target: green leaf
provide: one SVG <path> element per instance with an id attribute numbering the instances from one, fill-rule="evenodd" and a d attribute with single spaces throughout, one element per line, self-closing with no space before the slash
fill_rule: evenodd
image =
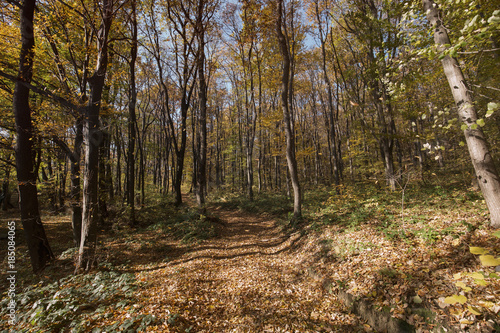
<path id="1" fill-rule="evenodd" d="M 479 255 L 483 255 L 489 252 L 487 249 L 480 247 L 470 247 L 470 252 L 473 254 Z"/>
<path id="2" fill-rule="evenodd" d="M 489 103 L 488 103 L 487 107 L 488 111 L 492 111 L 493 112 L 499 109 L 500 107 L 500 103 L 491 102 Z"/>
<path id="3" fill-rule="evenodd" d="M 498 238 L 500 238 L 500 230 L 499 230 L 495 232 L 494 231 L 493 236 L 494 236 Z"/>
<path id="4" fill-rule="evenodd" d="M 413 300 L 414 303 L 418 304 L 422 303 L 422 299 L 417 295 L 418 296 L 414 296 L 412 300 Z"/>
<path id="5" fill-rule="evenodd" d="M 463 304 L 467 301 L 467 297 L 466 297 L 462 295 L 452 295 L 454 296 L 446 297 L 444 301 L 444 302 L 448 304 L 453 304 L 458 303 Z"/>
<path id="6" fill-rule="evenodd" d="M 496 266 L 500 265 L 500 258 L 495 258 L 491 255 L 482 255 L 479 257 L 483 266 Z"/>
<path id="7" fill-rule="evenodd" d="M 478 119 L 476 122 L 478 126 L 479 125 L 481 127 L 485 126 L 485 122 L 484 119 L 480 118 L 482 119 Z"/>
<path id="8" fill-rule="evenodd" d="M 466 129 L 467 131 L 468 127 L 466 124 L 462 124 L 461 126 L 461 130 L 465 131 Z"/>

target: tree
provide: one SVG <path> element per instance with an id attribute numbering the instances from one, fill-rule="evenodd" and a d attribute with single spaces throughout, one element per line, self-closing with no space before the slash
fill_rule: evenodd
<path id="1" fill-rule="evenodd" d="M 477 125 L 478 118 L 473 99 L 468 91 L 467 81 L 456 58 L 449 54 L 444 54 L 441 62 L 451 90 L 456 105 L 459 118 L 464 123 L 463 130 L 469 152 L 479 184 L 490 213 L 491 226 L 495 228 L 500 228 L 500 179 L 495 167 L 494 161 L 485 136 L 480 126 Z M 446 50 L 446 45 L 451 45 L 447 30 L 444 26 L 440 17 L 437 4 L 432 0 L 423 0 L 422 3 L 429 22 L 433 28 L 434 34 L 434 41 L 438 48 L 438 51 L 443 52 Z"/>
<path id="2" fill-rule="evenodd" d="M 32 82 L 33 66 L 35 48 L 34 27 L 33 22 L 36 0 L 23 0 L 21 10 L 21 49 L 19 61 L 19 72 L 13 96 L 13 108 L 16 122 L 17 142 L 15 150 L 16 154 L 16 168 L 20 198 L 21 218 L 31 260 L 33 271 L 38 272 L 42 270 L 54 257 L 46 236 L 39 212 L 37 192 L 37 178 L 34 172 L 33 153 L 32 147 L 33 143 L 33 129 L 29 99 L 30 89 L 24 84 Z"/>
<path id="3" fill-rule="evenodd" d="M 328 122 L 330 127 L 329 131 L 333 161 L 333 170 L 335 185 L 340 185 L 341 158 L 339 158 L 340 153 L 337 148 L 338 136 L 336 128 L 337 118 L 334 107 L 332 84 L 327 69 L 327 58 L 326 47 L 328 32 L 330 29 L 329 23 L 330 21 L 328 5 L 319 0 L 314 0 L 312 3 L 314 13 L 313 17 L 315 18 L 318 30 L 318 38 L 320 43 L 321 53 L 321 64 L 323 72 L 323 78 L 327 87 L 327 91 L 326 91 L 328 103 Z M 334 48 L 334 44 L 332 40 L 332 44 Z"/>
<path id="4" fill-rule="evenodd" d="M 101 14 L 101 23 L 97 37 L 97 47 L 98 51 L 95 69 L 93 75 L 89 78 L 90 94 L 85 116 L 84 138 L 86 143 L 85 148 L 85 163 L 83 193 L 82 224 L 81 242 L 76 263 L 76 270 L 88 270 L 94 265 L 97 242 L 98 195 L 98 179 L 99 149 L 102 138 L 102 134 L 99 129 L 99 113 L 101 105 L 101 101 L 106 75 L 108 59 L 108 38 L 113 16 L 113 0 L 103 0 L 102 4 L 99 9 Z"/>
<path id="5" fill-rule="evenodd" d="M 130 223 L 135 226 L 136 222 L 135 211 L 135 154 L 136 132 L 137 123 L 136 110 L 137 99 L 136 78 L 136 64 L 138 48 L 138 38 L 137 17 L 136 0 L 131 0 L 131 32 L 132 30 L 129 67 L 129 81 L 129 109 L 128 122 L 129 142 L 127 159 L 128 157 L 128 181 L 127 192 L 128 196 L 127 200 L 130 208 Z"/>
<path id="6" fill-rule="evenodd" d="M 43 30 L 43 35 L 50 47 L 51 55 L 57 71 L 57 78 L 64 94 L 68 99 L 72 97 L 73 93 L 71 87 L 72 84 L 68 72 L 82 73 L 76 76 L 78 89 L 78 104 L 83 104 L 87 98 L 88 61 L 89 53 L 82 55 L 82 68 L 78 67 L 75 57 L 78 49 L 78 45 L 72 41 L 69 31 L 75 27 L 68 24 L 73 20 L 71 16 L 62 15 L 57 9 L 56 4 L 52 3 L 51 6 L 47 6 L 46 11 L 50 13 L 49 18 L 55 20 Z M 81 155 L 83 139 L 83 113 L 82 108 L 74 108 L 75 114 L 74 127 L 74 141 L 72 150 L 59 133 L 54 133 L 53 139 L 61 148 L 66 154 L 69 160 L 71 180 L 70 193 L 72 212 L 72 223 L 74 242 L 76 247 L 80 247 L 82 215 L 81 196 Z M 82 33 L 84 36 L 82 42 L 87 50 L 91 39 L 89 29 L 85 29 Z M 74 67 L 67 70 L 63 63 L 69 62 Z M 62 54 L 69 54 L 72 61 L 68 61 L 63 58 Z M 53 31 L 62 31 L 63 39 Z M 63 46 L 67 46 L 67 50 L 59 51 Z M 65 21 L 58 21 L 53 18 L 56 17 Z"/>
<path id="7" fill-rule="evenodd" d="M 283 63 L 282 66 L 282 83 L 281 100 L 283 112 L 283 116 L 286 138 L 286 157 L 294 194 L 294 217 L 301 217 L 301 190 L 298 177 L 297 162 L 295 155 L 295 135 L 292 123 L 291 109 L 293 104 L 293 79 L 292 64 L 293 60 L 291 56 L 290 47 L 288 36 L 284 34 L 283 29 L 286 33 L 286 17 L 283 4 L 283 0 L 278 0 L 276 7 L 276 32 L 280 48 Z"/>
<path id="8" fill-rule="evenodd" d="M 238 65 L 235 69 L 241 76 L 241 87 L 235 86 L 236 94 L 239 99 L 235 101 L 238 105 L 237 107 L 244 110 L 242 119 L 244 131 L 243 132 L 243 138 L 246 156 L 246 173 L 247 191 L 249 199 L 253 201 L 254 170 L 253 161 L 255 140 L 258 115 L 262 109 L 262 91 L 261 72 L 262 52 L 258 44 L 262 42 L 261 32 L 263 23 L 260 21 L 259 16 L 262 10 L 261 5 L 258 1 L 251 1 L 247 0 L 242 2 L 241 9 L 241 25 L 237 18 L 236 12 L 237 6 L 228 7 L 225 14 L 227 19 L 230 30 L 229 34 L 233 41 L 235 46 L 231 45 L 231 54 L 234 54 L 233 62 Z M 257 101 L 255 89 L 255 83 L 256 79 L 255 66 L 257 66 L 259 96 Z M 233 81 L 238 80 L 234 76 Z M 261 187 L 261 180 L 258 185 Z"/>
<path id="9" fill-rule="evenodd" d="M 157 30 L 157 24 L 153 9 L 151 10 L 152 36 L 150 36 L 152 43 L 152 52 L 155 58 L 160 76 L 161 94 L 164 100 L 162 107 L 166 114 L 172 137 L 175 155 L 175 172 L 174 179 L 175 205 L 182 205 L 182 197 L 181 188 L 184 171 L 184 163 L 187 144 L 187 126 L 188 114 L 196 82 L 197 66 L 195 46 L 196 36 L 193 32 L 192 16 L 195 9 L 192 5 L 186 4 L 182 2 L 169 2 L 166 9 L 168 18 L 170 43 L 174 63 L 169 64 L 176 79 L 177 91 L 172 91 L 172 86 L 168 80 L 169 75 L 163 76 L 163 68 L 166 61 L 162 58 L 160 40 L 161 32 Z M 172 94 L 177 100 L 171 99 Z"/>
<path id="10" fill-rule="evenodd" d="M 197 158 L 197 162 L 195 192 L 198 206 L 202 207 L 205 202 L 207 175 L 207 92 L 208 88 L 205 74 L 206 58 L 205 52 L 206 42 L 206 35 L 208 28 L 208 23 L 213 16 L 217 5 L 211 4 L 205 0 L 198 0 L 196 16 L 194 27 L 198 45 L 197 61 L 198 83 L 199 128 L 200 134 L 200 144 Z"/>

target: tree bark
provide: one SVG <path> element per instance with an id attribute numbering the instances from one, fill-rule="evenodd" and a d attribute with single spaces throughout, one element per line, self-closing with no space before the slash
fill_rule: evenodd
<path id="1" fill-rule="evenodd" d="M 70 165 L 71 183 L 70 193 L 72 212 L 72 221 L 73 235 L 75 246 L 79 248 L 81 239 L 82 208 L 81 205 L 81 188 L 80 173 L 81 151 L 83 140 L 83 121 L 80 116 L 76 123 L 76 133 L 75 135 L 73 152 L 69 154 Z"/>
<path id="2" fill-rule="evenodd" d="M 128 128 L 129 139 L 127 159 L 128 159 L 128 172 L 129 170 L 128 178 L 127 193 L 128 195 L 127 200 L 130 210 L 129 218 L 131 226 L 136 224 L 135 209 L 135 155 L 136 133 L 136 125 L 137 121 L 136 116 L 136 111 L 137 97 L 135 68 L 136 64 L 138 46 L 137 45 L 137 33 L 136 0 L 132 0 L 131 5 L 131 13 L 132 35 L 129 66 L 130 73 L 129 92 L 129 105 Z"/>
<path id="3" fill-rule="evenodd" d="M 294 194 L 294 217 L 301 217 L 301 190 L 298 178 L 297 165 L 295 154 L 295 138 L 293 128 L 292 130 L 291 107 L 290 98 L 292 93 L 290 81 L 294 78 L 291 75 L 291 64 L 292 60 L 290 55 L 290 51 L 287 39 L 282 30 L 284 13 L 283 6 L 283 0 L 278 0 L 276 18 L 276 30 L 283 62 L 282 75 L 282 89 L 281 96 L 283 112 L 285 132 L 286 136 L 286 154 L 287 162 Z"/>
<path id="4" fill-rule="evenodd" d="M 472 98 L 468 92 L 467 83 L 462 71 L 456 59 L 447 54 L 441 61 L 456 104 L 459 118 L 466 126 L 464 132 L 469 152 L 479 184 L 490 213 L 490 222 L 492 227 L 496 228 L 500 228 L 500 179 L 495 167 L 494 161 L 487 144 L 486 138 L 480 126 L 477 125 L 477 115 Z M 449 37 L 446 30 L 441 21 L 437 4 L 432 0 L 423 0 L 423 7 L 426 12 L 427 18 L 434 30 L 434 41 L 440 51 L 445 51 L 445 45 L 451 44 Z"/>
<path id="5" fill-rule="evenodd" d="M 81 241 L 78 256 L 76 262 L 76 271 L 85 270 L 87 271 L 92 268 L 95 262 L 95 256 L 97 244 L 98 193 L 98 180 L 99 150 L 102 140 L 102 134 L 99 129 L 99 116 L 102 94 L 104 86 L 108 60 L 108 36 L 111 25 L 113 4 L 112 0 L 103 0 L 102 7 L 102 20 L 97 39 L 98 43 L 97 48 L 99 51 L 95 70 L 92 76 L 89 80 L 90 90 L 90 96 L 85 116 L 84 137 L 86 142 L 85 149 L 85 165 L 83 189 L 82 226 Z"/>
<path id="6" fill-rule="evenodd" d="M 204 6 L 208 3 L 204 0 L 199 0 L 197 12 L 196 27 L 195 31 L 197 35 L 199 51 L 198 52 L 197 66 L 198 76 L 198 85 L 199 123 L 200 129 L 199 127 L 200 140 L 196 182 L 195 187 L 195 193 L 198 206 L 202 208 L 205 203 L 207 171 L 206 173 L 207 158 L 207 85 L 205 75 L 205 30 L 204 11 L 209 9 Z"/>
<path id="7" fill-rule="evenodd" d="M 331 82 L 328 73 L 326 63 L 326 34 L 323 33 L 321 17 L 318 0 L 315 3 L 315 10 L 316 18 L 318 26 L 321 48 L 323 77 L 325 82 L 327 86 L 328 102 L 328 116 L 330 128 L 329 132 L 330 136 L 332 150 L 331 150 L 333 161 L 333 174 L 336 187 L 340 185 L 339 162 L 339 158 L 337 150 L 337 136 L 335 128 L 335 124 L 336 122 L 334 118 L 335 110 L 334 112 L 333 93 Z M 328 24 L 326 28 L 328 30 Z"/>
<path id="8" fill-rule="evenodd" d="M 33 129 L 29 99 L 29 88 L 22 83 L 30 83 L 32 79 L 35 41 L 34 36 L 33 20 L 36 0 L 24 0 L 21 9 L 21 38 L 22 42 L 19 63 L 18 81 L 16 81 L 13 99 L 13 107 L 17 132 L 16 157 L 16 164 L 18 184 L 20 198 L 21 218 L 31 261 L 33 271 L 38 274 L 54 257 L 46 236 L 41 220 L 39 210 L 36 184 L 37 178 L 34 172 L 33 150 L 32 146 L 33 138 Z"/>

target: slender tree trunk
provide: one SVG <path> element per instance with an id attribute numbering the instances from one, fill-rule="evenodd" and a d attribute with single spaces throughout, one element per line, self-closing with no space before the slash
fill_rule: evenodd
<path id="1" fill-rule="evenodd" d="M 2 203 L 2 209 L 3 211 L 7 211 L 9 207 L 10 204 L 11 206 L 10 199 L 11 196 L 9 187 L 10 179 L 11 168 L 10 163 L 11 158 L 11 154 L 9 151 L 7 159 L 7 164 L 5 165 L 4 172 L 4 179 L 2 185 L 2 192 L 4 196 Z"/>
<path id="2" fill-rule="evenodd" d="M 487 144 L 486 138 L 480 126 L 476 125 L 477 115 L 472 98 L 468 93 L 467 82 L 456 59 L 447 54 L 441 61 L 457 107 L 459 119 L 466 125 L 464 132 L 469 152 L 479 184 L 490 213 L 491 226 L 495 228 L 500 228 L 500 179 L 495 167 L 494 161 Z M 432 0 L 423 0 L 423 5 L 427 15 L 427 18 L 434 29 L 434 41 L 441 51 L 445 50 L 445 45 L 451 44 L 447 31 L 441 21 L 437 4 Z"/>
<path id="3" fill-rule="evenodd" d="M 294 194 L 294 217 L 301 217 L 301 191 L 298 178 L 297 163 L 295 156 L 295 137 L 292 126 L 290 97 L 292 93 L 290 81 L 294 78 L 290 77 L 292 60 L 290 56 L 290 51 L 287 39 L 282 30 L 283 20 L 283 0 L 279 0 L 278 2 L 276 26 L 276 30 L 280 47 L 281 54 L 283 59 L 282 88 L 281 96 L 284 120 L 284 124 L 286 137 L 286 154 L 289 172 Z"/>
<path id="4" fill-rule="evenodd" d="M 324 80 L 327 86 L 328 102 L 328 107 L 329 111 L 328 113 L 330 129 L 329 133 L 332 146 L 333 170 L 335 185 L 340 186 L 339 164 L 339 160 L 337 150 L 337 137 L 335 127 L 334 113 L 333 94 L 330 78 L 329 79 L 326 63 L 326 50 L 325 46 L 326 42 L 326 35 L 323 34 L 322 24 L 320 15 L 319 4 L 317 1 L 315 4 L 315 10 L 319 33 L 321 46 L 322 62 L 322 67 Z"/>
<path id="5" fill-rule="evenodd" d="M 199 155 L 195 191 L 198 206 L 202 208 L 205 203 L 207 172 L 206 173 L 207 157 L 207 87 L 205 75 L 205 29 L 203 19 L 205 4 L 205 0 L 199 0 L 197 20 L 196 25 L 197 25 L 198 45 L 199 46 L 197 63 L 199 95 L 198 93 L 199 115 L 200 119 L 199 126 L 200 126 L 199 131 L 200 136 Z"/>
<path id="6" fill-rule="evenodd" d="M 395 191 L 396 187 L 396 179 L 394 170 L 393 147 L 388 138 L 383 138 L 379 140 L 380 146 L 381 155 L 383 160 L 386 174 L 386 181 L 391 191 Z"/>
<path id="7" fill-rule="evenodd" d="M 122 192 L 121 165 L 121 156 L 122 152 L 121 147 L 121 136 L 119 135 L 118 128 L 116 130 L 116 142 L 115 140 L 116 146 L 116 169 L 115 190 L 115 194 L 119 196 L 121 196 Z"/>
<path id="8" fill-rule="evenodd" d="M 178 206 L 182 204 L 182 197 L 181 188 L 183 175 L 184 157 L 186 145 L 185 143 L 181 145 L 181 150 L 177 152 L 176 153 L 176 169 L 174 186 L 175 196 L 175 205 Z"/>
<path id="9" fill-rule="evenodd" d="M 83 119 L 77 119 L 76 128 L 76 133 L 74 141 L 74 147 L 73 152 L 70 156 L 71 189 L 70 191 L 72 211 L 72 222 L 73 234 L 75 246 L 79 248 L 81 239 L 82 212 L 81 199 L 81 188 L 80 173 L 81 151 L 83 140 Z"/>
<path id="10" fill-rule="evenodd" d="M 108 187 L 111 183 L 108 181 L 106 173 L 106 168 L 109 163 L 110 137 L 106 129 L 100 131 L 101 141 L 99 149 L 98 182 L 98 196 L 99 218 L 99 224 L 103 226 L 108 215 L 107 203 L 109 199 L 108 194 Z M 107 121 L 101 120 L 101 122 L 105 129 L 107 126 Z"/>
<path id="11" fill-rule="evenodd" d="M 90 88 L 90 97 L 85 117 L 84 136 L 86 140 L 85 151 L 85 165 L 83 189 L 82 233 L 79 251 L 76 263 L 76 271 L 84 270 L 88 270 L 94 265 L 97 242 L 98 195 L 98 176 L 99 150 L 102 140 L 102 134 L 99 129 L 99 116 L 102 94 L 104 86 L 108 59 L 108 36 L 112 20 L 112 12 L 113 4 L 112 0 L 103 0 L 102 7 L 102 22 L 98 34 L 98 56 L 95 71 L 89 80 Z"/>
<path id="12" fill-rule="evenodd" d="M 132 0 L 131 5 L 131 13 L 132 35 L 129 66 L 130 67 L 129 98 L 128 132 L 129 136 L 128 152 L 127 156 L 128 160 L 128 185 L 127 190 L 128 196 L 127 200 L 130 210 L 129 220 L 131 225 L 136 225 L 135 208 L 135 155 L 136 133 L 136 125 L 137 121 L 136 116 L 137 93 L 136 88 L 135 70 L 137 55 L 137 30 L 136 7 L 136 0 Z"/>
<path id="13" fill-rule="evenodd" d="M 35 273 L 40 272 L 54 257 L 46 236 L 41 220 L 39 211 L 36 184 L 37 178 L 34 172 L 33 149 L 32 145 L 33 139 L 33 129 L 29 99 L 29 88 L 22 83 L 31 83 L 33 70 L 34 52 L 35 44 L 33 22 L 35 6 L 35 0 L 23 0 L 21 11 L 21 41 L 22 41 L 19 64 L 19 81 L 16 82 L 13 99 L 13 106 L 17 135 L 17 141 L 15 149 L 16 155 L 16 164 L 18 184 L 20 198 L 21 218 L 31 261 L 32 268 Z"/>
<path id="14" fill-rule="evenodd" d="M 145 169 L 144 146 L 144 140 L 146 140 L 146 129 L 144 129 L 145 125 L 145 118 L 143 118 L 143 126 L 142 135 L 138 135 L 137 139 L 138 143 L 140 164 L 139 165 L 139 178 L 141 181 L 140 192 L 141 190 L 141 198 L 140 203 L 142 208 L 145 203 Z M 166 158 L 164 159 L 165 163 L 165 170 L 167 169 L 168 163 L 167 164 L 168 158 L 168 154 L 166 154 Z M 168 186 L 165 185 L 165 190 L 168 194 Z M 164 173 L 166 179 L 167 173 Z M 165 150 L 169 149 L 165 146 Z M 167 184 L 166 180 L 163 184 Z"/>

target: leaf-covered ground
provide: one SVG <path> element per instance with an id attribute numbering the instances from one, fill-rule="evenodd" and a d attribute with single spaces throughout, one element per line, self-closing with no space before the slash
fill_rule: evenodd
<path id="1" fill-rule="evenodd" d="M 500 284 L 493 267 L 482 266 L 478 254 L 470 253 L 470 247 L 476 247 L 497 259 L 500 253 L 500 241 L 487 226 L 487 213 L 479 196 L 452 190 L 426 197 L 407 192 L 403 208 L 397 194 L 371 192 L 365 195 L 344 188 L 340 193 L 312 192 L 306 195 L 304 220 L 291 223 L 286 219 L 287 200 L 280 196 L 260 196 L 253 204 L 234 197 L 220 197 L 209 207 L 207 216 L 186 209 L 168 222 L 160 211 L 142 211 L 149 221 L 140 229 L 131 229 L 124 224 L 102 230 L 99 269 L 86 275 L 72 276 L 70 221 L 68 217 L 54 216 L 45 218 L 47 233 L 59 258 L 42 276 L 34 277 L 27 273 L 29 268 L 23 244 L 19 243 L 18 331 L 110 332 L 125 331 L 170 332 L 370 332 L 376 330 L 362 319 L 350 313 L 337 297 L 337 291 L 342 290 L 367 301 L 377 310 L 405 320 L 421 332 L 428 332 L 441 325 L 458 332 L 493 332 L 499 329 Z M 1 328 L 7 329 L 3 302 Z M 3 243 L 0 256 L 4 268 L 6 261 Z M 2 298 L 6 299 L 4 278 L 2 280 Z"/>

